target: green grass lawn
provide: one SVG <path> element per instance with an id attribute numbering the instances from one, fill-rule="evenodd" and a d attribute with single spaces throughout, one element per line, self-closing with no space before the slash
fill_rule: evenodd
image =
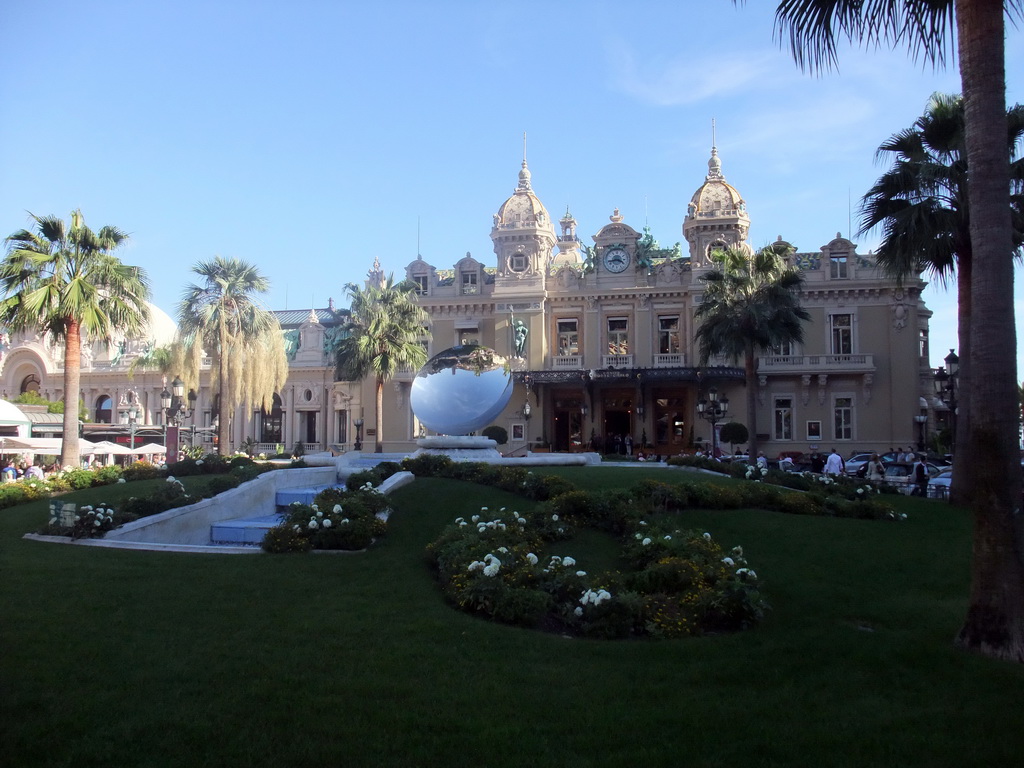
<path id="1" fill-rule="evenodd" d="M 709 531 L 724 545 L 742 544 L 774 608 L 761 626 L 741 634 L 660 642 L 579 640 L 491 624 L 445 606 L 432 579 L 423 550 L 445 523 L 486 506 L 524 508 L 530 503 L 492 489 L 427 478 L 397 492 L 389 536 L 370 552 L 353 554 L 224 556 L 134 552 L 48 544 L 20 539 L 46 522 L 45 502 L 0 511 L 0 761 L 7 766 L 516 766 L 986 766 L 1018 764 L 1024 754 L 1024 668 L 959 653 L 950 643 L 966 610 L 971 525 L 964 511 L 936 502 L 894 497 L 911 520 L 901 524 L 793 516 L 752 510 L 685 513 L 679 525 Z M 682 471 L 606 467 L 557 470 L 587 488 L 629 486 L 646 477 L 675 482 L 694 477 Z M 600 535 L 584 535 L 565 543 L 584 570 L 615 566 L 615 552 Z M 86 491 L 95 502 L 138 493 L 139 483 Z"/>

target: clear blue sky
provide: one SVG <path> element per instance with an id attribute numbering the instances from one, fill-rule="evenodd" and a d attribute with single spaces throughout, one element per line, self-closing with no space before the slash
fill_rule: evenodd
<path id="1" fill-rule="evenodd" d="M 705 176 L 714 117 L 724 175 L 747 199 L 754 246 L 782 236 L 804 250 L 816 250 L 839 232 L 857 231 L 857 201 L 882 171 L 873 154 L 886 137 L 912 124 L 933 91 L 959 92 L 956 66 L 937 72 L 901 52 L 843 50 L 839 74 L 803 75 L 772 39 L 774 2 L 751 2 L 738 9 L 730 0 L 678 2 L 329 2 L 124 2 L 35 0 L 0 4 L 0 119 L 0 235 L 28 226 L 26 212 L 66 215 L 80 206 L 89 225 L 115 224 L 133 235 L 121 258 L 149 270 L 156 303 L 172 315 L 195 262 L 219 254 L 256 262 L 273 283 L 265 303 L 273 309 L 344 304 L 344 284 L 362 280 L 374 257 L 396 274 L 419 252 L 436 267 L 448 268 L 468 251 L 491 265 L 490 218 L 516 185 L 525 130 L 534 189 L 556 218 L 569 206 L 587 243 L 616 206 L 637 229 L 646 221 L 664 246 L 678 241 L 688 199 Z M 955 345 L 955 293 L 930 286 L 933 367 Z M 1011 29 L 1007 45 L 1008 100 L 1024 102 L 1024 32 Z M 855 238 L 863 252 L 877 245 L 877 233 Z M 1018 316 L 1024 316 L 1024 290 L 1018 287 Z"/>

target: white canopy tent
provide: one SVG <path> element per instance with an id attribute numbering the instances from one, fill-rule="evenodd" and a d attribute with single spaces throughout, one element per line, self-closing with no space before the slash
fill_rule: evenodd
<path id="1" fill-rule="evenodd" d="M 159 455 L 166 454 L 166 448 L 164 445 L 156 443 L 150 443 L 137 447 L 130 451 L 132 454 L 141 456 L 144 455 Z"/>
<path id="2" fill-rule="evenodd" d="M 0 442 L 0 454 L 25 453 L 43 455 L 60 456 L 63 438 L 1 437 Z M 84 456 L 92 453 L 94 444 L 87 440 L 79 438 L 80 454 Z"/>

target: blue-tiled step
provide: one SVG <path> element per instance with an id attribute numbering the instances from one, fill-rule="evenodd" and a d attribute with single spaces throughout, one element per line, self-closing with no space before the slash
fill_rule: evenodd
<path id="1" fill-rule="evenodd" d="M 319 492 L 333 486 L 326 484 L 310 488 L 295 488 L 276 491 L 275 503 L 279 509 L 287 507 L 294 502 L 298 502 L 304 504 L 312 504 L 315 497 Z"/>
<path id="2" fill-rule="evenodd" d="M 274 514 L 222 521 L 211 525 L 211 532 L 210 536 L 212 544 L 259 545 L 262 541 L 268 529 L 276 526 L 284 516 L 279 513 Z"/>

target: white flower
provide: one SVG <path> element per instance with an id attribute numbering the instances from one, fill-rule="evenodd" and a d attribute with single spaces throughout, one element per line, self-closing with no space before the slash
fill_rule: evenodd
<path id="1" fill-rule="evenodd" d="M 499 552 L 507 554 L 510 551 L 505 547 L 503 546 L 498 549 Z"/>
<path id="2" fill-rule="evenodd" d="M 642 546 L 646 546 L 650 545 L 652 541 L 650 537 L 645 537 L 642 541 Z"/>
<path id="3" fill-rule="evenodd" d="M 556 522 L 559 520 L 559 516 L 556 514 L 552 514 L 551 519 Z"/>
<path id="4" fill-rule="evenodd" d="M 464 521 L 463 521 L 459 523 L 459 526 L 462 527 L 466 526 L 468 524 Z"/>
<path id="5" fill-rule="evenodd" d="M 500 562 L 493 562 L 482 570 L 485 576 L 491 577 L 495 576 L 498 572 L 500 568 Z"/>
<path id="6" fill-rule="evenodd" d="M 203 465 L 204 463 L 205 462 L 201 459 L 197 459 L 199 460 L 196 460 L 196 465 L 199 466 Z"/>
<path id="7" fill-rule="evenodd" d="M 340 504 L 336 504 L 333 509 L 333 513 L 341 513 L 343 510 L 341 505 Z"/>
<path id="8" fill-rule="evenodd" d="M 527 553 L 526 558 L 530 565 L 536 565 L 538 562 L 538 557 L 534 553 L 530 552 L 531 553 Z"/>
<path id="9" fill-rule="evenodd" d="M 735 561 L 730 557 L 724 557 L 721 562 L 729 566 L 731 566 L 735 565 Z"/>
<path id="10" fill-rule="evenodd" d="M 333 525 L 331 519 L 327 518 L 328 519 L 324 519 L 322 524 L 324 528 L 329 528 Z"/>
<path id="11" fill-rule="evenodd" d="M 314 518 L 312 518 L 309 522 L 308 527 L 311 529 L 316 529 L 320 526 L 319 525 L 318 521 Z"/>
<path id="12" fill-rule="evenodd" d="M 75 515 L 74 520 L 76 522 L 80 521 L 81 519 L 80 515 Z"/>
<path id="13" fill-rule="evenodd" d="M 582 607 L 577 606 L 574 611 L 574 615 L 577 617 L 581 617 L 583 615 L 583 611 Z"/>
<path id="14" fill-rule="evenodd" d="M 322 518 L 323 516 L 323 512 L 318 510 L 317 509 L 316 515 L 318 518 Z"/>
<path id="15" fill-rule="evenodd" d="M 174 477 L 169 475 L 166 479 L 166 482 L 177 482 L 175 478 Z"/>
<path id="16" fill-rule="evenodd" d="M 669 541 L 672 539 L 671 535 L 666 535 L 662 538 L 664 538 L 664 540 Z"/>
<path id="17" fill-rule="evenodd" d="M 705 532 L 702 537 L 709 541 L 712 539 L 711 535 L 709 532 Z"/>
<path id="18" fill-rule="evenodd" d="M 741 546 L 736 546 L 731 551 L 734 556 L 739 557 L 743 557 L 743 550 Z"/>
<path id="19" fill-rule="evenodd" d="M 574 566 L 576 563 L 575 559 L 571 557 L 566 557 L 562 560 L 562 564 L 567 567 Z"/>
<path id="20" fill-rule="evenodd" d="M 502 507 L 499 509 L 499 513 L 506 511 L 506 507 Z"/>
<path id="21" fill-rule="evenodd" d="M 459 517 L 455 519 L 455 523 L 462 523 L 464 522 L 464 518 L 460 517 Z"/>
<path id="22" fill-rule="evenodd" d="M 522 525 L 525 525 L 527 521 L 526 520 L 525 518 L 518 518 L 517 522 Z"/>
<path id="23" fill-rule="evenodd" d="M 638 525 L 645 526 L 648 524 L 645 521 L 641 520 Z"/>
<path id="24" fill-rule="evenodd" d="M 117 481 L 117 483 L 122 484 L 120 483 L 124 483 L 127 481 L 123 478 L 119 478 Z"/>
<path id="25" fill-rule="evenodd" d="M 634 534 L 635 539 L 639 540 L 643 537 L 642 536 L 639 532 Z"/>
<path id="26" fill-rule="evenodd" d="M 757 573 L 751 569 L 747 568 L 741 568 L 736 571 L 736 575 L 753 580 L 757 579 Z"/>
<path id="27" fill-rule="evenodd" d="M 342 524 L 346 524 L 350 522 L 348 518 L 344 518 L 339 522 Z"/>
<path id="28" fill-rule="evenodd" d="M 311 509 L 314 511 L 317 511 L 318 509 L 318 505 L 314 503 L 314 504 L 311 505 Z"/>
<path id="29" fill-rule="evenodd" d="M 467 567 L 470 572 L 477 570 L 483 569 L 485 564 L 480 561 L 474 561 Z"/>
<path id="30" fill-rule="evenodd" d="M 583 577 L 587 575 L 587 572 L 581 570 L 576 572 L 576 576 L 579 577 Z"/>
<path id="31" fill-rule="evenodd" d="M 552 556 L 549 565 L 552 566 L 560 565 L 562 562 L 561 558 L 558 556 Z"/>
<path id="32" fill-rule="evenodd" d="M 478 523 L 480 519 L 480 515 L 473 515 L 470 520 L 474 523 Z"/>
<path id="33" fill-rule="evenodd" d="M 481 508 L 481 512 L 485 512 L 488 511 L 489 508 L 486 506 L 482 506 Z"/>
<path id="34" fill-rule="evenodd" d="M 98 526 L 97 527 L 101 525 L 101 520 L 97 519 L 95 520 L 94 521 L 94 526 Z"/>

